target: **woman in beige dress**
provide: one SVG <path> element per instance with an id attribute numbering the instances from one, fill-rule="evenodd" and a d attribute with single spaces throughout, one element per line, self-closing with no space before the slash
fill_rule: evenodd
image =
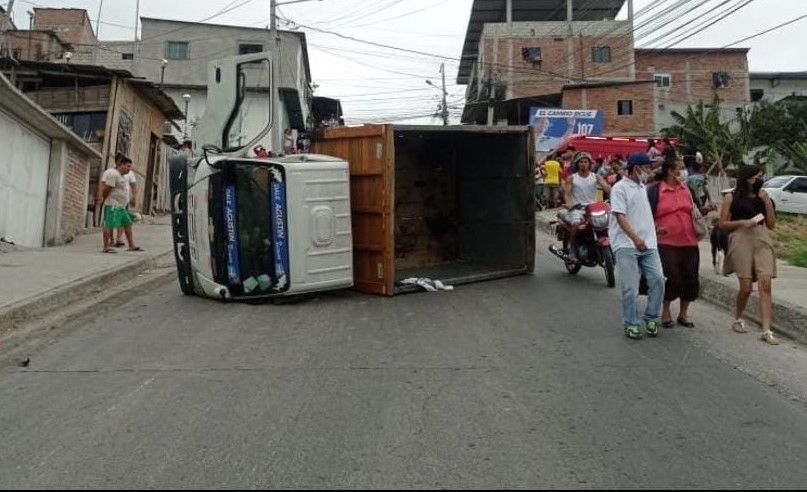
<path id="1" fill-rule="evenodd" d="M 732 330 L 739 333 L 746 333 L 743 316 L 754 282 L 758 282 L 760 317 L 762 324 L 761 340 L 772 345 L 778 344 L 771 331 L 772 313 L 772 279 L 776 277 L 776 263 L 773 245 L 769 232 L 775 227 L 776 217 L 772 202 L 766 191 L 762 189 L 762 170 L 757 166 L 750 165 L 739 168 L 735 190 L 723 198 L 720 219 L 720 228 L 730 231 L 729 246 L 724 263 L 724 275 L 736 273 L 740 286 L 736 301 L 736 318 L 732 325 Z"/>

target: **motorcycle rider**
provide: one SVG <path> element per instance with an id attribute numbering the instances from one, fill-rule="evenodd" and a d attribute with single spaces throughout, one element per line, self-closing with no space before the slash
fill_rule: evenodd
<path id="1" fill-rule="evenodd" d="M 588 152 L 577 152 L 572 159 L 572 169 L 574 173 L 568 176 L 564 182 L 564 193 L 565 201 L 564 208 L 558 212 L 558 218 L 571 226 L 569 230 L 569 263 L 579 263 L 576 253 L 576 237 L 579 223 L 585 218 L 583 207 L 588 204 L 597 201 L 597 189 L 599 184 L 605 194 L 610 193 L 610 187 L 603 177 L 591 172 L 592 158 Z"/>

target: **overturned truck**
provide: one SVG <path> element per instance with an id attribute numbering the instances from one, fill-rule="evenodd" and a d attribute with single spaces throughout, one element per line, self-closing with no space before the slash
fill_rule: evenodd
<path id="1" fill-rule="evenodd" d="M 426 278 L 439 280 L 446 284 L 459 284 L 532 272 L 535 266 L 534 146 L 527 127 L 429 126 L 367 125 L 358 127 L 329 128 L 313 140 L 312 152 L 338 157 L 349 162 L 353 247 L 354 288 L 363 292 L 390 295 L 420 289 L 414 285 L 402 283 L 405 279 Z"/>

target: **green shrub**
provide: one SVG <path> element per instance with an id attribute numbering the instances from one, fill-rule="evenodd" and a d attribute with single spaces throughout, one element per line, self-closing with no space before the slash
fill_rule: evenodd
<path id="1" fill-rule="evenodd" d="M 802 243 L 798 246 L 792 249 L 790 253 L 787 258 L 787 261 L 792 265 L 800 267 L 807 268 L 807 244 Z"/>

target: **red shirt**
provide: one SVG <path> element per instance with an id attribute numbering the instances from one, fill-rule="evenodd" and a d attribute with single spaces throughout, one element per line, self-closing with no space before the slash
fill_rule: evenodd
<path id="1" fill-rule="evenodd" d="M 659 184 L 659 195 L 655 218 L 658 231 L 666 229 L 666 233 L 659 233 L 657 236 L 659 244 L 671 246 L 697 246 L 698 242 L 691 217 L 693 202 L 688 187 L 680 184 L 674 187 L 670 187 L 665 180 Z"/>

